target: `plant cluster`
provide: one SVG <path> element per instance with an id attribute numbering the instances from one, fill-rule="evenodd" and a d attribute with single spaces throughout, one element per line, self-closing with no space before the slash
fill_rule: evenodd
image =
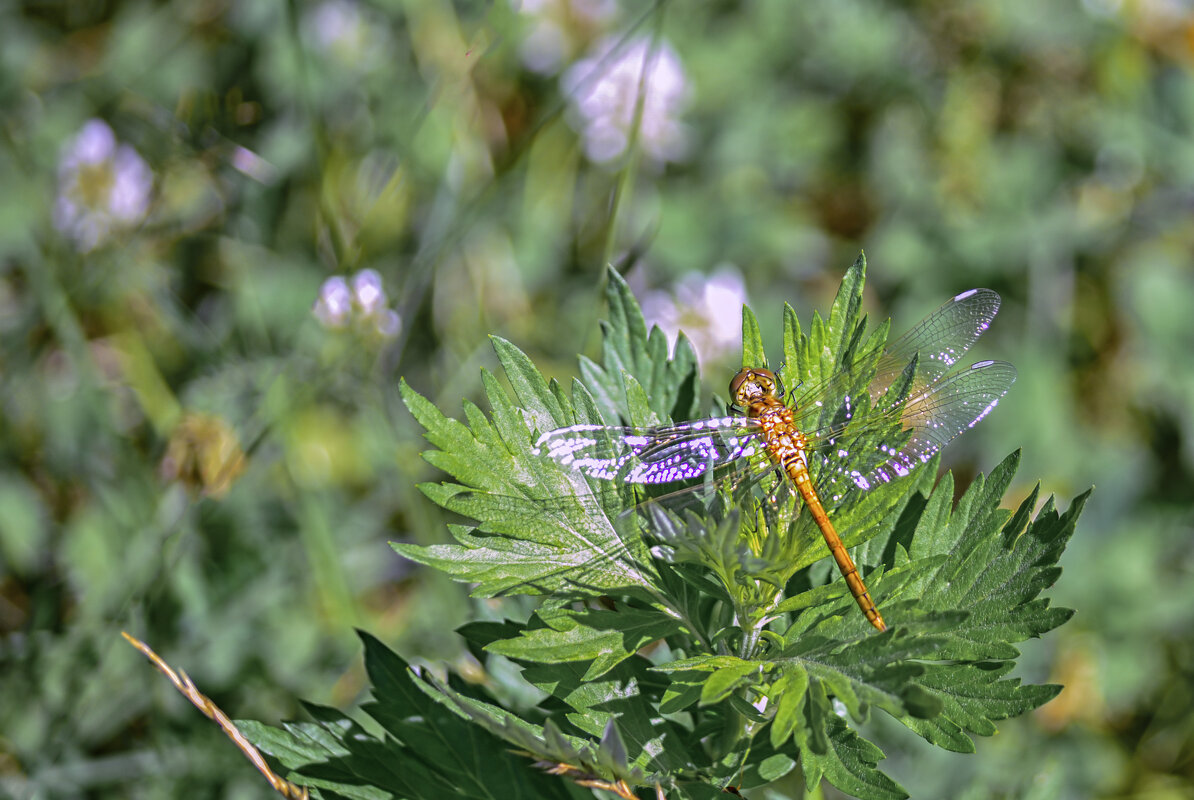
<path id="1" fill-rule="evenodd" d="M 577 423 L 655 424 L 695 412 L 695 359 L 682 339 L 671 357 L 660 330 L 648 331 L 628 286 L 611 270 L 608 285 L 609 315 L 600 363 L 584 359 L 571 392 L 544 377 L 512 343 L 493 338 L 513 396 L 489 372 L 483 376 L 491 414 L 467 404 L 465 424 L 448 417 L 404 383 L 403 398 L 435 448 L 424 456 L 453 480 L 420 487 L 436 503 L 473 521 L 450 526 L 455 543 L 429 546 L 394 544 L 399 553 L 473 585 L 473 596 L 541 595 L 541 605 L 526 619 L 468 623 L 459 630 L 480 662 L 508 659 L 540 694 L 538 702 L 519 708 L 497 685 L 473 684 L 411 668 L 369 636 L 364 641 L 375 701 L 364 709 L 386 733 L 375 737 L 337 712 L 312 708 L 316 720 L 279 731 L 255 727 L 257 739 L 311 785 L 362 798 L 377 789 L 404 797 L 571 797 L 566 785 L 528 770 L 525 756 L 555 774 L 631 797 L 636 787 L 650 787 L 671 797 L 700 797 L 763 786 L 797 773 L 810 791 L 824 778 L 843 791 L 862 798 L 902 798 L 906 792 L 876 766 L 884 753 L 859 731 L 875 711 L 889 715 L 933 745 L 958 752 L 973 751 L 972 735 L 995 734 L 995 722 L 1035 708 L 1057 695 L 1056 685 L 1025 685 L 1010 675 L 1019 654 L 1015 644 L 1061 625 L 1072 614 L 1039 596 L 1060 574 L 1056 564 L 1088 495 L 1060 514 L 1048 499 L 1033 519 L 1036 490 L 1012 512 L 999 507 L 1019 461 L 1015 453 L 970 486 L 955 505 L 952 476 L 936 481 L 937 458 L 905 478 L 878 487 L 837 512 L 838 523 L 892 628 L 881 635 L 870 628 L 842 583 L 817 566 L 825 555 L 806 525 L 759 525 L 757 513 L 716 513 L 717 505 L 647 513 L 626 513 L 638 500 L 627 485 L 593 482 L 534 453 L 539 432 Z M 866 326 L 860 310 L 865 261 L 860 258 L 847 275 L 827 320 L 815 315 L 808 335 L 787 308 L 783 351 L 790 371 L 803 381 L 838 370 Z M 743 325 L 747 359 L 762 357 L 757 325 L 747 309 Z"/>

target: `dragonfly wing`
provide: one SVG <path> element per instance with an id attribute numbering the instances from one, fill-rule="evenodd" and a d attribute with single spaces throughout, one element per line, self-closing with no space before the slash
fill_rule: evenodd
<path id="1" fill-rule="evenodd" d="M 830 497 L 841 496 L 852 487 L 865 491 L 908 474 L 928 460 L 963 431 L 970 429 L 991 412 L 1016 380 L 1016 367 L 1001 361 L 982 361 L 909 399 L 899 417 L 900 430 L 895 438 L 882 435 L 881 427 L 894 421 L 889 417 L 876 418 L 874 425 L 864 425 L 857 435 L 850 435 L 855 445 L 840 445 L 835 438 L 812 437 L 818 448 L 826 492 Z M 880 442 L 874 443 L 875 432 L 880 432 Z"/>
<path id="2" fill-rule="evenodd" d="M 798 395 L 795 405 L 798 426 L 807 431 L 824 429 L 833 426 L 844 427 L 853 419 L 866 398 L 872 411 L 893 411 L 901 397 L 887 395 L 887 390 L 897 381 L 914 357 L 918 357 L 916 373 L 906 395 L 913 398 L 927 391 L 950 371 L 990 325 L 1000 305 L 999 295 L 990 289 L 974 289 L 957 295 L 904 334 L 884 347 L 881 356 L 873 349 L 854 356 L 849 364 L 821 383 L 807 387 Z M 865 373 L 870 364 L 875 364 L 873 376 Z"/>
<path id="3" fill-rule="evenodd" d="M 973 289 L 957 295 L 889 345 L 878 364 L 875 377 L 870 384 L 871 401 L 878 402 L 880 396 L 898 377 L 913 357 L 919 356 L 917 372 L 908 397 L 915 397 L 938 381 L 950 371 L 990 325 L 1000 306 L 1000 296 L 991 289 Z"/>
<path id="4" fill-rule="evenodd" d="M 577 425 L 551 431 L 542 435 L 536 444 L 537 452 L 592 478 L 638 484 L 661 484 L 693 478 L 759 452 L 759 426 L 756 421 L 741 417 L 721 417 L 647 429 L 593 425 Z"/>

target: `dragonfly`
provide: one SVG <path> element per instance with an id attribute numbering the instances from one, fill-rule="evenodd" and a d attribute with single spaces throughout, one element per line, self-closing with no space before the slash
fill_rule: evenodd
<path id="1" fill-rule="evenodd" d="M 666 484 L 700 478 L 752 483 L 775 471 L 783 474 L 787 490 L 796 493 L 813 519 L 859 608 L 876 630 L 888 630 L 829 514 L 852 496 L 905 476 L 990 413 L 1016 380 L 1016 369 L 1007 362 L 986 360 L 959 368 L 960 358 L 989 327 L 1000 306 L 1000 296 L 990 289 L 974 289 L 958 294 L 895 341 L 855 356 L 822 382 L 794 391 L 788 402 L 777 374 L 763 367 L 743 367 L 728 384 L 731 403 L 738 414 L 646 428 L 581 424 L 548 431 L 538 438 L 535 451 L 591 478 L 631 484 Z M 875 368 L 869 379 L 864 378 L 871 363 Z"/>

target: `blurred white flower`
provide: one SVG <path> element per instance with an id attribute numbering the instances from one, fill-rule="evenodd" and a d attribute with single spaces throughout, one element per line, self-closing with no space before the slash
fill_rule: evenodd
<path id="1" fill-rule="evenodd" d="M 115 231 L 133 226 L 147 215 L 153 183 L 153 171 L 131 146 L 118 143 L 111 128 L 102 120 L 94 119 L 88 121 L 65 150 L 59 168 L 57 197 L 53 213 L 55 228 L 73 240 L 79 251 L 91 251 Z"/>
<path id="2" fill-rule="evenodd" d="M 385 338 L 392 338 L 398 334 L 401 328 L 401 318 L 395 310 L 388 308 L 387 299 L 380 274 L 372 269 L 365 269 L 355 274 L 350 281 L 342 276 L 333 276 L 324 280 L 313 308 L 313 314 L 324 327 L 332 329 L 342 329 L 354 324 L 359 324 L 372 329 Z"/>
<path id="3" fill-rule="evenodd" d="M 596 163 L 608 162 L 623 154 L 630 143 L 641 88 L 644 93 L 638 136 L 638 145 L 656 163 L 681 160 L 687 152 L 687 131 L 678 118 L 688 101 L 688 84 L 679 58 L 665 42 L 641 37 L 625 44 L 615 52 L 616 41 L 610 38 L 597 48 L 592 56 L 576 63 L 561 77 L 561 83 L 570 100 L 570 123 L 582 135 L 586 155 Z"/>
<path id="4" fill-rule="evenodd" d="M 646 293 L 642 301 L 642 309 L 648 325 L 656 324 L 666 333 L 673 348 L 678 333 L 682 330 L 692 343 L 701 361 L 706 364 L 733 357 L 740 344 L 742 306 L 746 299 L 745 286 L 741 274 L 734 266 L 725 263 L 711 276 L 691 272 L 682 278 L 672 292 L 659 290 Z"/>
<path id="5" fill-rule="evenodd" d="M 530 31 L 523 40 L 520 48 L 523 64 L 531 71 L 546 75 L 557 73 L 565 63 L 570 62 L 577 50 L 597 31 L 603 28 L 617 16 L 618 6 L 614 0 L 513 0 L 512 5 L 531 22 Z"/>
<path id="6" fill-rule="evenodd" d="M 381 64 L 389 44 L 388 30 L 385 25 L 386 20 L 374 11 L 353 0 L 325 0 L 309 10 L 304 16 L 302 26 L 305 41 L 314 49 L 335 59 L 345 66 L 367 71 Z"/>

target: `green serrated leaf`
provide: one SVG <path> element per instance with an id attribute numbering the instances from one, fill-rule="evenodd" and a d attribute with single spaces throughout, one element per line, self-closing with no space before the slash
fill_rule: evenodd
<path id="1" fill-rule="evenodd" d="M 684 747 L 681 732 L 671 721 L 661 718 L 653 709 L 665 686 L 647 670 L 645 660 L 636 656 L 623 661 L 599 678 L 586 680 L 584 666 L 572 663 L 530 665 L 524 668 L 523 675 L 531 683 L 566 705 L 568 722 L 590 737 L 602 737 L 610 724 L 615 719 L 630 763 L 647 776 L 665 775 L 693 764 L 692 756 Z"/>
<path id="2" fill-rule="evenodd" d="M 286 777 L 294 783 L 316 789 L 327 789 L 354 800 L 382 800 L 393 796 L 394 782 L 377 758 L 382 743 L 369 736 L 355 723 L 334 710 L 308 706 L 309 710 L 323 713 L 319 722 L 285 723 L 282 730 L 252 721 L 236 721 L 237 727 L 259 750 L 292 770 Z M 311 765 L 319 765 L 318 777 L 309 773 Z M 412 772 L 425 773 L 425 769 L 418 765 L 413 767 Z M 428 778 L 428 785 L 435 784 L 434 778 Z M 390 754 L 395 758 L 402 754 Z"/>
<path id="3" fill-rule="evenodd" d="M 790 303 L 785 302 L 783 312 L 783 337 L 782 350 L 784 363 L 789 368 L 785 375 L 786 379 L 792 372 L 803 374 L 805 365 L 804 348 L 805 337 L 797 315 Z M 794 382 L 789 389 L 796 390 L 798 387 Z"/>
<path id="4" fill-rule="evenodd" d="M 864 253 L 860 253 L 853 265 L 847 270 L 831 308 L 831 312 L 826 328 L 827 344 L 836 355 L 838 365 L 846 363 L 849 356 L 854 355 L 851 346 L 860 332 L 859 317 L 861 312 L 863 288 L 865 283 L 866 261 Z"/>
<path id="5" fill-rule="evenodd" d="M 900 696 L 909 716 L 922 719 L 930 719 L 942 713 L 944 707 L 944 703 L 941 697 L 929 691 L 925 687 L 915 683 L 909 683 L 900 691 Z"/>
<path id="6" fill-rule="evenodd" d="M 500 796 L 566 799 L 572 796 L 563 782 L 529 768 L 530 762 L 511 753 L 499 740 L 415 690 L 408 677 L 405 663 L 366 637 L 367 661 L 379 700 L 368 708 L 392 736 L 381 741 L 334 709 L 305 705 L 314 722 L 288 723 L 283 731 L 252 723 L 241 724 L 241 730 L 264 751 L 293 769 L 287 778 L 302 785 L 334 792 L 336 796 L 373 800 L 392 797 L 406 797 L 421 800 L 447 796 L 485 800 Z"/>
<path id="7" fill-rule="evenodd" d="M 398 744 L 419 758 L 419 762 L 436 767 L 436 777 L 446 776 L 445 784 L 410 794 L 417 797 L 454 796 L 484 799 L 513 796 L 569 798 L 565 783 L 529 768 L 530 761 L 508 750 L 508 743 L 541 760 L 569 763 L 566 758 L 575 757 L 586 767 L 596 764 L 595 752 L 584 740 L 564 737 L 557 733 L 549 738 L 541 728 L 493 705 L 468 696 L 425 673 L 416 673 L 398 656 L 372 637 L 361 633 L 366 649 L 366 669 L 373 683 L 375 700 L 363 707 Z M 638 778 L 637 772 L 623 771 L 609 777 Z M 567 747 L 559 748 L 561 737 Z"/>
<path id="8" fill-rule="evenodd" d="M 1070 615 L 1069 610 L 1049 608 L 1048 603 L 1035 598 L 1056 576 L 1055 564 L 1076 523 L 1087 494 L 1078 497 L 1064 517 L 1044 509 L 1034 522 L 1024 526 L 1025 514 L 1012 515 L 999 507 L 1002 495 L 1014 474 L 1019 454 L 1011 454 L 987 479 L 977 478 L 948 517 L 945 499 L 932 496 L 926 508 L 926 518 L 945 531 L 926 529 L 924 520 L 913 539 L 912 554 L 941 553 L 949 556 L 938 568 L 924 571 L 910 589 L 918 598 L 912 618 L 950 609 L 968 611 L 969 617 L 954 633 L 942 656 L 976 661 L 1013 658 L 1019 653 L 1011 644 L 1041 634 L 1064 622 Z M 950 487 L 938 487 L 934 495 L 948 491 Z"/>
<path id="9" fill-rule="evenodd" d="M 722 655 L 702 655 L 679 659 L 652 667 L 653 670 L 663 672 L 672 672 L 693 670 L 711 672 L 721 669 L 735 669 L 744 665 L 753 665 L 758 666 L 756 662 L 748 661 L 734 656 Z"/>
<path id="10" fill-rule="evenodd" d="M 837 788 L 858 798 L 869 800 L 900 800 L 909 796 L 903 788 L 877 769 L 876 764 L 884 755 L 875 745 L 858 735 L 839 718 L 832 716 L 827 720 L 828 750 L 822 755 L 810 750 L 802 752 L 804 766 L 822 774 Z"/>
<path id="11" fill-rule="evenodd" d="M 768 698 L 776 706 L 769 733 L 771 745 L 777 749 L 791 737 L 800 720 L 809 684 L 808 672 L 800 664 L 792 664 L 772 686 L 768 693 Z"/>
<path id="12" fill-rule="evenodd" d="M 625 280 L 614 269 L 607 271 L 606 297 L 609 307 L 609 320 L 601 325 L 604 333 L 601 364 L 582 358 L 580 362 L 581 374 L 607 424 L 630 423 L 636 418 L 628 407 L 625 386 L 626 375 L 641 385 L 651 413 L 645 417 L 640 412 L 638 417 L 664 421 L 692 418 L 698 411 L 696 357 L 687 339 L 679 336 L 673 353 L 669 358 L 665 333 L 654 327 L 649 334 L 638 303 Z"/>
<path id="13" fill-rule="evenodd" d="M 647 327 L 637 300 L 625 279 L 615 269 L 607 269 L 606 297 L 609 315 L 608 330 L 605 340 L 611 348 L 619 354 L 620 362 L 628 367 L 636 366 L 641 354 L 645 355 L 647 348 Z"/>
<path id="14" fill-rule="evenodd" d="M 742 313 L 742 339 L 743 343 L 742 366 L 751 368 L 767 366 L 767 360 L 763 345 L 762 336 L 757 319 L 750 307 L 743 304 Z"/>
<path id="15" fill-rule="evenodd" d="M 702 688 L 700 702 L 705 705 L 715 703 L 727 698 L 733 691 L 752 683 L 759 677 L 760 665 L 755 663 L 745 662 L 719 668 L 709 675 Z"/>
<path id="16" fill-rule="evenodd" d="M 922 721 L 900 720 L 934 744 L 962 752 L 972 752 L 974 748 L 969 737 L 961 736 L 962 742 L 957 746 L 949 746 L 933 737 L 941 734 L 933 727 L 941 721 L 951 722 L 958 730 L 986 736 L 994 735 L 998 730 L 992 722 L 1021 714 L 1041 706 L 1057 695 L 1061 687 L 1053 685 L 1021 685 L 1019 680 L 1004 678 L 1014 665 L 1010 662 L 980 662 L 982 663 L 948 666 L 930 665 L 918 682 L 941 703 L 943 707 L 939 716 Z M 958 737 L 953 735 L 948 742 L 956 744 Z"/>
<path id="17" fill-rule="evenodd" d="M 550 613 L 541 610 L 537 616 L 546 623 L 546 627 L 524 630 L 518 638 L 496 641 L 486 646 L 487 651 L 507 657 L 542 663 L 559 663 L 581 661 L 592 661 L 582 679 L 588 681 L 599 677 L 648 643 L 677 632 L 682 627 L 679 621 L 658 611 L 647 609 L 620 608 L 616 611 L 558 609 Z"/>
<path id="18" fill-rule="evenodd" d="M 625 394 L 630 424 L 640 427 L 646 427 L 658 424 L 663 421 L 653 410 L 651 399 L 641 383 L 633 375 L 625 375 L 624 380 Z"/>
<path id="19" fill-rule="evenodd" d="M 677 713 L 699 702 L 704 681 L 706 676 L 704 672 L 688 671 L 669 674 L 669 683 L 660 701 L 660 711 L 667 714 Z"/>
<path id="20" fill-rule="evenodd" d="M 514 419 L 518 416 L 496 382 L 487 382 L 490 402 L 506 426 L 514 426 L 514 445 L 503 439 L 479 413 L 471 414 L 469 428 L 444 416 L 404 382 L 401 387 L 403 398 L 417 419 L 427 428 L 427 438 L 440 449 L 423 457 L 458 480 L 460 484 L 441 490 L 423 491 L 446 508 L 479 521 L 476 529 L 454 528 L 459 545 L 418 546 L 395 543 L 394 548 L 405 557 L 439 568 L 457 579 L 476 583 L 475 596 L 492 596 L 505 593 L 539 594 L 567 590 L 589 596 L 620 590 L 655 595 L 658 576 L 631 519 L 620 518 L 621 505 L 607 509 L 591 493 L 584 480 L 530 455 L 528 430 Z M 520 380 L 526 392 L 550 395 L 544 383 L 524 374 Z M 507 351 L 506 358 L 518 360 Z"/>
<path id="21" fill-rule="evenodd" d="M 526 355 L 511 343 L 501 337 L 491 336 L 491 343 L 522 409 L 531 415 L 536 428 L 542 432 L 569 423 L 558 400 L 541 374 Z M 487 387 L 487 395 L 492 399 L 495 394 L 494 387 Z"/>

